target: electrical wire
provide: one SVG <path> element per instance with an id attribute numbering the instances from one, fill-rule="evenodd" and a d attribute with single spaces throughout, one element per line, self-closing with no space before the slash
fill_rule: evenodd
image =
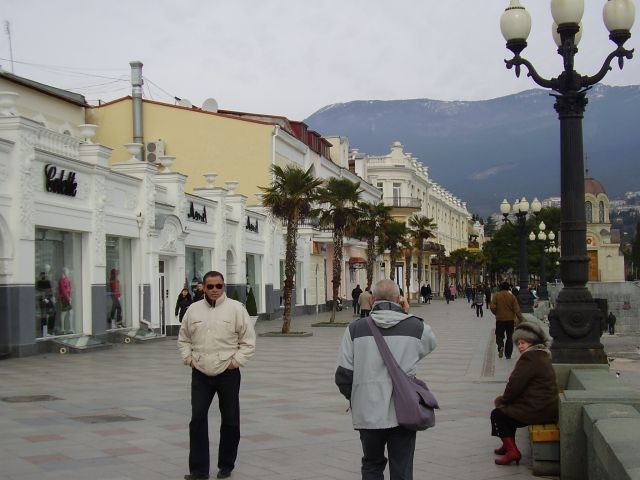
<path id="1" fill-rule="evenodd" d="M 148 77 L 143 77 L 144 80 L 148 82 L 155 87 L 161 91 L 166 95 L 172 99 L 172 100 L 176 98 L 176 97 L 165 90 L 157 84 L 149 79 Z"/>
<path id="2" fill-rule="evenodd" d="M 108 79 L 111 80 L 120 80 L 120 78 L 109 76 L 82 72 L 72 67 L 55 66 L 14 60 L 13 63 L 24 65 L 58 74 L 83 76 Z M 82 68 L 82 70 L 117 71 L 122 71 L 122 69 L 114 70 L 116 69 L 98 69 Z M 9 59 L 0 57 L 0 61 L 10 61 Z"/>

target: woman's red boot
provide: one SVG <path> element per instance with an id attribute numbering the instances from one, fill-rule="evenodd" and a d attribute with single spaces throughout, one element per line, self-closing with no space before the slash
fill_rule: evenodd
<path id="1" fill-rule="evenodd" d="M 494 450 L 494 453 L 497 455 L 505 455 L 507 451 L 506 446 L 505 448 L 504 442 L 500 447 Z"/>
<path id="2" fill-rule="evenodd" d="M 505 455 L 495 460 L 495 464 L 500 465 L 508 465 L 515 461 L 518 466 L 521 458 L 521 454 L 516 445 L 514 437 L 502 437 L 504 447 L 507 449 Z"/>

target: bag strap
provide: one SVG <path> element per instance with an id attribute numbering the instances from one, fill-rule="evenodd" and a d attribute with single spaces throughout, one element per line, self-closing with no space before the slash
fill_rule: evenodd
<path id="1" fill-rule="evenodd" d="M 369 326 L 377 345 L 384 362 L 391 375 L 394 369 L 398 370 L 402 369 L 401 368 L 392 354 L 378 327 L 375 324 L 372 318 L 367 316 L 367 322 Z"/>

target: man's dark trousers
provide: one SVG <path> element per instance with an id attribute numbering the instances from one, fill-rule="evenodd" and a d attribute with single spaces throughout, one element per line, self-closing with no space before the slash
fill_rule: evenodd
<path id="1" fill-rule="evenodd" d="M 514 330 L 514 321 L 513 320 L 509 321 L 496 321 L 495 333 L 496 337 L 496 342 L 498 349 L 505 347 L 504 348 L 504 353 L 506 358 L 510 358 L 512 356 L 513 346 L 512 338 Z M 506 343 L 504 338 L 506 332 Z"/>
<path id="2" fill-rule="evenodd" d="M 363 450 L 362 467 L 362 480 L 384 480 L 384 472 L 387 460 L 384 455 L 386 446 L 389 458 L 390 480 L 413 480 L 413 460 L 414 456 L 416 432 L 399 427 L 385 429 L 363 429 L 359 430 Z"/>
<path id="3" fill-rule="evenodd" d="M 227 370 L 216 376 L 208 376 L 196 369 L 192 369 L 191 399 L 192 411 L 192 417 L 189 425 L 190 441 L 189 470 L 192 475 L 205 476 L 209 475 L 210 462 L 208 424 L 208 411 L 215 394 L 218 394 L 219 406 L 221 417 L 220 436 L 218 456 L 218 469 L 232 471 L 237 457 L 238 446 L 240 438 L 240 419 L 239 396 L 241 377 L 239 369 Z"/>

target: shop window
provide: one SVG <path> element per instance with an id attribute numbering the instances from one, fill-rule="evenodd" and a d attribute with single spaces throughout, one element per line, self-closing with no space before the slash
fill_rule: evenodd
<path id="1" fill-rule="evenodd" d="M 131 327 L 132 311 L 131 264 L 131 239 L 112 236 L 106 236 L 106 267 L 107 280 L 106 285 L 107 303 L 106 307 L 107 329 Z"/>
<path id="2" fill-rule="evenodd" d="M 35 331 L 38 338 L 50 336 L 82 333 L 82 259 L 81 255 L 82 247 L 82 237 L 80 233 L 37 228 L 35 244 L 35 272 L 36 308 Z"/>
<path id="3" fill-rule="evenodd" d="M 261 284 L 262 273 L 261 269 L 262 265 L 262 257 L 258 255 L 246 254 L 246 286 L 252 290 L 259 310 L 261 307 L 261 295 L 262 291 Z"/>
<path id="4" fill-rule="evenodd" d="M 185 276 L 186 274 L 185 284 L 190 286 L 192 297 L 195 293 L 197 283 L 202 281 L 204 274 L 211 270 L 212 261 L 211 260 L 211 249 L 194 248 L 188 247 L 185 250 Z"/>

